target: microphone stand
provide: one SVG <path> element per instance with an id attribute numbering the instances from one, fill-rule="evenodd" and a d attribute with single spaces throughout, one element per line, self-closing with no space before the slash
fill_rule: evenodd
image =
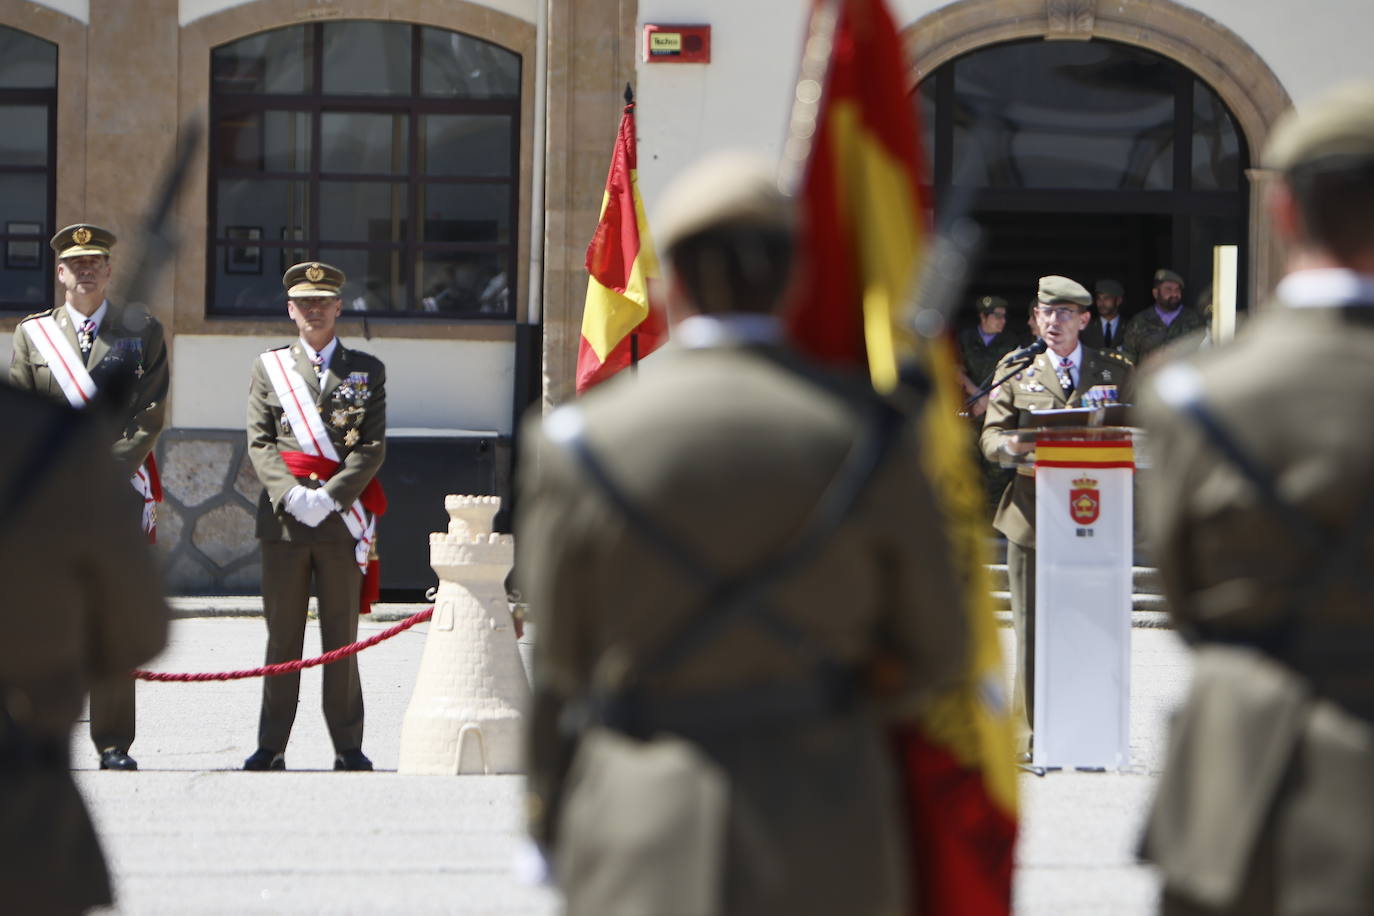
<path id="1" fill-rule="evenodd" d="M 964 402 L 961 413 L 965 415 L 970 407 L 993 389 L 1025 369 L 1040 353 L 1044 352 L 1048 345 L 1037 349 L 1033 343 L 1022 356 L 1012 361 L 1008 371 L 994 381 L 989 381 L 997 375 L 995 370 L 984 381 L 977 392 L 972 395 Z M 1042 338 L 1035 343 L 1043 343 Z"/>

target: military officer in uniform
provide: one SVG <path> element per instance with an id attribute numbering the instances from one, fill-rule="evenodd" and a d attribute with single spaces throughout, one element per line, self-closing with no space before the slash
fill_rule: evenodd
<path id="1" fill-rule="evenodd" d="M 264 488 L 259 500 L 256 528 L 262 551 L 262 591 L 268 635 L 266 661 L 269 665 L 301 658 L 312 576 L 318 601 L 322 650 L 329 651 L 356 641 L 364 576 L 375 537 L 375 516 L 385 508 L 375 477 L 384 459 L 386 426 L 385 367 L 375 356 L 344 346 L 335 335 L 345 275 L 335 267 L 315 261 L 292 266 L 284 276 L 289 314 L 301 333 L 296 342 L 265 352 L 253 365 L 247 415 L 249 457 Z M 356 658 L 351 656 L 323 667 L 323 710 L 336 755 L 335 770 L 372 770 L 372 764 L 362 751 L 364 709 Z M 284 753 L 297 709 L 299 674 L 264 678 L 257 749 L 244 763 L 245 770 L 284 770 Z"/>
<path id="2" fill-rule="evenodd" d="M 1199 311 L 1183 304 L 1184 285 L 1182 276 L 1171 270 L 1162 268 L 1154 273 L 1152 285 L 1153 305 L 1133 316 L 1127 324 L 1121 347 L 1123 354 L 1135 364 L 1140 364 L 1151 354 L 1170 342 L 1206 328 L 1206 323 Z"/>
<path id="3" fill-rule="evenodd" d="M 114 460 L 127 479 L 117 495 L 125 498 L 132 518 L 142 516 L 144 529 L 151 538 L 155 517 L 155 501 L 161 494 L 151 453 L 165 423 L 165 403 L 170 375 L 162 325 L 140 306 L 111 303 L 105 296 L 112 274 L 110 251 L 116 240 L 114 233 L 90 224 L 77 224 L 61 230 L 50 240 L 58 261 L 56 275 L 66 294 L 63 306 L 25 318 L 15 331 L 9 378 L 13 385 L 81 408 L 100 392 L 118 417 L 112 451 Z M 137 770 L 137 763 L 128 753 L 135 736 L 135 693 L 133 680 L 124 672 L 114 672 L 108 680 L 92 686 L 90 700 L 90 735 L 100 756 L 100 769 Z"/>
<path id="4" fill-rule="evenodd" d="M 782 300 L 793 249 L 790 202 L 778 192 L 771 165 L 744 154 L 721 153 L 683 173 L 666 193 L 654 224 L 668 271 L 668 304 L 675 340 L 653 373 L 615 378 L 529 431 L 540 460 L 521 463 L 516 567 L 538 623 L 528 766 L 532 830 L 551 856 L 571 914 L 899 914 L 907 912 L 896 786 L 882 721 L 916 711 L 929 690 L 957 676 L 968 641 L 942 523 L 916 451 L 913 428 L 875 396 L 866 379 L 832 376 L 806 364 L 784 346 L 774 310 Z M 880 689 L 870 674 L 887 671 Z"/>
<path id="5" fill-rule="evenodd" d="M 128 477 L 109 460 L 109 418 L 56 405 L 48 399 L 0 384 L 0 414 L 6 418 L 6 435 L 0 443 L 0 578 L 5 584 L 0 645 L 0 902 L 5 912 L 35 916 L 76 914 L 112 902 L 110 880 L 93 827 L 70 773 L 68 756 L 71 734 L 89 685 L 128 673 L 157 654 L 165 643 L 168 615 L 157 570 L 130 508 Z"/>
<path id="6" fill-rule="evenodd" d="M 1374 567 L 1374 431 L 1367 419 L 1374 388 L 1374 84 L 1364 82 L 1330 91 L 1275 125 L 1263 162 L 1280 176 L 1268 199 L 1269 221 L 1287 245 L 1287 273 L 1268 304 L 1227 347 L 1200 351 L 1162 368 L 1142 388 L 1142 408 L 1157 471 L 1145 507 L 1171 616 L 1195 650 L 1192 688 L 1172 727 L 1169 751 L 1144 846 L 1164 877 L 1163 912 L 1172 916 L 1300 914 L 1339 916 L 1374 913 L 1374 617 L 1369 570 Z"/>
<path id="7" fill-rule="evenodd" d="M 1080 336 L 1084 345 L 1100 350 L 1104 349 L 1121 350 L 1124 342 L 1125 321 L 1120 313 L 1124 298 L 1124 289 L 1118 281 L 1110 279 L 1101 279 L 1094 286 L 1094 302 L 1097 314 L 1084 330 Z"/>
<path id="8" fill-rule="evenodd" d="M 999 361 L 1008 353 L 1017 348 L 1017 339 L 1007 328 L 1007 304 L 1004 298 L 993 296 L 982 296 L 975 303 L 979 318 L 977 326 L 964 329 L 957 338 L 963 365 L 960 380 L 961 386 L 967 397 L 977 393 L 982 385 L 987 384 Z M 1011 470 L 979 458 L 988 509 L 995 507 L 1000 495 L 1010 481 Z M 971 438 L 975 449 L 987 401 L 986 394 L 968 408 Z"/>
<path id="9" fill-rule="evenodd" d="M 1035 311 L 1037 323 L 1049 349 L 1030 360 L 1023 370 L 994 390 L 984 421 L 981 446 L 985 459 L 1001 463 L 1029 453 L 1034 447 L 1008 435 L 1024 425 L 1035 425 L 1025 411 L 1082 406 L 1084 401 L 1129 403 L 1133 392 L 1133 369 L 1129 361 L 1113 351 L 1096 350 L 1080 344 L 1080 333 L 1090 320 L 1091 296 L 1083 286 L 1063 276 L 1046 276 L 1039 280 Z M 1006 537 L 1013 620 L 1018 642 L 1013 704 L 1023 753 L 1028 751 L 1033 709 L 1035 611 L 1035 481 L 1033 467 L 1022 463 L 1002 496 L 994 518 L 994 528 Z M 1011 353 L 998 367 L 999 377 L 1015 369 Z"/>

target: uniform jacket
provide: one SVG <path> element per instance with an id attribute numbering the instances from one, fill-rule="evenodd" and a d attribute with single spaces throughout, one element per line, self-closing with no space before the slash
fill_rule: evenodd
<path id="1" fill-rule="evenodd" d="M 1185 305 L 1172 323 L 1166 326 L 1159 317 L 1155 307 L 1151 305 L 1131 318 L 1127 324 L 1121 347 L 1122 353 L 1135 364 L 1139 364 L 1146 356 L 1170 342 L 1194 332 L 1203 332 L 1207 326 L 1205 319 L 1196 309 Z"/>
<path id="2" fill-rule="evenodd" d="M 1171 614 L 1197 648 L 1194 686 L 1177 719 L 1145 849 L 1172 888 L 1221 912 L 1374 913 L 1374 725 L 1354 711 L 1374 712 L 1374 610 L 1367 591 L 1345 579 L 1304 608 L 1297 630 L 1280 641 L 1274 654 L 1242 648 L 1269 637 L 1276 621 L 1308 587 L 1301 584 L 1334 551 L 1307 548 L 1207 441 L 1195 423 L 1163 404 L 1152 385 L 1145 386 L 1141 403 L 1154 457 L 1150 497 L 1143 502 Z M 1193 355 L 1183 363 L 1197 371 L 1206 405 L 1258 465 L 1266 469 L 1285 499 L 1326 532 L 1341 533 L 1359 521 L 1374 485 L 1374 428 L 1364 421 L 1374 392 L 1374 308 L 1374 304 L 1348 309 L 1267 307 L 1231 345 Z M 1263 879 L 1278 888 L 1273 910 L 1256 910 L 1236 901 Z M 1356 567 L 1374 569 L 1374 540 L 1365 538 Z"/>
<path id="3" fill-rule="evenodd" d="M 580 733 L 571 758 L 561 752 L 558 722 L 575 699 L 627 669 L 654 696 L 678 698 L 807 679 L 812 663 L 759 627 L 736 622 L 669 673 L 639 672 L 635 666 L 704 604 L 705 588 L 659 554 L 589 480 L 565 447 L 542 440 L 538 459 L 521 465 L 516 568 L 539 624 L 528 766 L 533 832 L 551 848 L 571 914 L 669 913 L 826 914 L 904 913 L 905 877 L 891 765 L 879 719 L 915 710 L 931 688 L 953 678 L 962 664 L 966 635 L 941 523 L 907 429 L 849 518 L 814 560 L 773 589 L 774 605 L 839 664 L 863 667 L 884 656 L 896 664 L 900 686 L 880 704 L 868 700 L 846 714 L 788 728 L 643 743 L 598 728 Z M 667 349 L 638 380 L 614 379 L 577 402 L 591 448 L 641 509 L 725 575 L 753 570 L 797 533 L 860 431 L 861 388 L 808 380 L 780 350 L 729 343 L 704 349 Z"/>
<path id="4" fill-rule="evenodd" d="M 1052 352 L 1039 353 L 1029 367 L 1002 384 L 992 393 L 986 413 L 980 443 L 984 457 L 991 462 L 1001 461 L 1004 433 L 1020 428 L 1022 411 L 1079 406 L 1083 396 L 1096 385 L 1116 385 L 1118 390 L 1117 398 L 1120 403 L 1131 403 L 1134 391 L 1134 371 L 1129 361 L 1113 351 L 1101 351 L 1085 346 L 1075 389 L 1066 393 L 1058 382 L 1055 370 L 1056 358 Z M 994 518 L 994 527 L 1010 540 L 1026 548 L 1035 548 L 1035 482 L 1032 474 L 1018 472 L 1003 494 Z M 999 364 L 999 374 L 1009 370 Z"/>
<path id="5" fill-rule="evenodd" d="M 132 391 L 127 402 L 118 409 L 119 436 L 113 444 L 113 457 L 127 475 L 132 475 L 152 451 L 165 424 L 169 369 L 162 325 L 143 309 L 110 303 L 88 357 L 87 368 L 98 387 L 106 387 L 112 373 L 133 373 Z M 66 404 L 67 399 L 39 350 L 33 346 L 22 324 L 15 329 L 9 379 L 19 389 L 38 392 Z M 78 356 L 77 332 L 64 305 L 29 317 L 27 321 L 50 314 Z"/>
<path id="6" fill-rule="evenodd" d="M 310 487 L 321 486 L 344 508 L 355 502 L 382 465 L 385 456 L 386 416 L 385 368 L 381 361 L 367 353 L 345 347 L 341 340 L 333 354 L 321 388 L 314 368 L 299 341 L 279 349 L 290 349 L 297 369 L 316 398 L 315 402 L 343 465 L 328 481 L 294 477 L 281 457 L 281 451 L 302 451 L 296 431 L 291 428 L 260 359 L 254 360 L 247 412 L 248 453 L 253 467 L 264 487 L 258 506 L 256 533 L 259 539 L 300 541 L 353 540 L 339 513 L 335 512 L 315 529 L 301 524 L 282 507 L 285 496 L 297 483 Z"/>
<path id="7" fill-rule="evenodd" d="M 1128 322 L 1124 316 L 1118 314 L 1113 335 L 1113 342 L 1110 348 L 1104 347 L 1104 336 L 1103 321 L 1099 315 L 1094 314 L 1092 320 L 1080 334 L 1079 338 L 1084 346 L 1100 350 L 1109 349 L 1120 352 L 1124 345 L 1125 330 Z"/>
<path id="8" fill-rule="evenodd" d="M 5 583 L 5 600 L 0 606 L 0 696 L 31 739 L 67 744 L 89 683 L 124 673 L 152 658 L 165 644 L 168 616 L 157 568 L 123 496 L 130 486 L 107 456 L 108 428 L 94 417 L 54 406 L 47 400 L 0 384 L 0 415 L 6 416 L 7 433 L 0 445 L 0 494 L 8 494 L 12 481 L 21 480 L 25 495 L 0 513 L 0 577 Z M 0 772 L 0 896 L 6 911 L 21 913 L 77 912 L 110 901 L 109 877 L 87 814 L 66 767 Z M 75 423 L 69 436 L 34 470 L 29 460 L 58 416 Z"/>
<path id="9" fill-rule="evenodd" d="M 990 343 L 984 344 L 977 326 L 962 330 L 958 336 L 959 348 L 965 372 L 974 385 L 981 385 L 1004 355 L 1017 348 L 1017 342 L 1008 329 L 993 338 Z"/>

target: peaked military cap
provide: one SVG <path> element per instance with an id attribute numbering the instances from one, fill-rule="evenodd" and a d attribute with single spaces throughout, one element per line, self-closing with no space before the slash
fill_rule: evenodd
<path id="1" fill-rule="evenodd" d="M 1185 286 L 1183 278 L 1179 274 L 1172 270 L 1164 268 L 1160 268 L 1154 272 L 1152 285 L 1157 286 L 1166 282 L 1172 282 L 1181 286 Z"/>
<path id="2" fill-rule="evenodd" d="M 1124 288 L 1118 281 L 1110 279 L 1102 279 L 1095 282 L 1095 294 L 1119 298 L 1124 297 Z"/>
<path id="3" fill-rule="evenodd" d="M 977 311 L 981 314 L 988 314 L 998 308 L 1005 310 L 1008 308 L 1006 300 L 1000 297 L 994 296 L 982 296 L 976 302 Z"/>
<path id="4" fill-rule="evenodd" d="M 116 242 L 116 235 L 109 230 L 89 224 L 79 223 L 61 229 L 51 238 L 50 245 L 56 253 L 59 260 L 89 255 L 109 256 L 110 250 Z"/>
<path id="5" fill-rule="evenodd" d="M 1325 166 L 1333 170 L 1374 165 L 1374 82 L 1346 83 L 1323 94 L 1299 111 L 1289 111 L 1279 120 L 1271 134 L 1263 159 L 1269 168 L 1287 172 L 1299 166 Z"/>
<path id="6" fill-rule="evenodd" d="M 793 224 L 793 205 L 778 187 L 775 165 L 757 154 L 740 151 L 723 151 L 709 155 L 682 172 L 667 188 L 655 213 L 654 227 L 656 240 L 663 250 L 668 251 L 684 239 L 710 229 L 734 227 L 790 231 Z"/>
<path id="7" fill-rule="evenodd" d="M 1055 275 L 1040 278 L 1037 293 L 1037 302 L 1044 304 L 1066 303 L 1078 305 L 1085 308 L 1092 304 L 1092 297 L 1086 288 L 1069 278 Z"/>
<path id="8" fill-rule="evenodd" d="M 283 276 L 283 283 L 289 298 L 334 298 L 340 296 L 340 291 L 346 280 L 346 276 L 342 270 L 318 261 L 298 263 L 289 268 Z"/>

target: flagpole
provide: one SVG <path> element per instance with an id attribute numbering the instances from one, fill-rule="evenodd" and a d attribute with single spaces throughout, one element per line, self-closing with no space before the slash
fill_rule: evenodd
<path id="1" fill-rule="evenodd" d="M 639 359 L 639 334 L 633 331 L 630 335 L 630 368 L 632 375 L 637 375 L 637 370 Z"/>

